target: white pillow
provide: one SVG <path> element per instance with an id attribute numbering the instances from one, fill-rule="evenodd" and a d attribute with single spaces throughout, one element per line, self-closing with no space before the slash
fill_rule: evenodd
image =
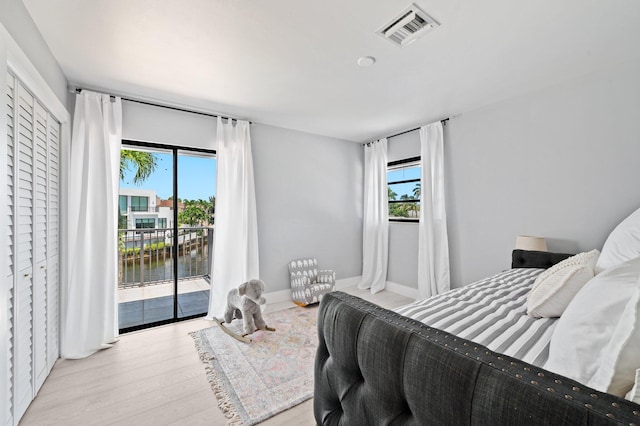
<path id="1" fill-rule="evenodd" d="M 554 317 L 560 317 L 568 305 L 581 288 L 594 276 L 594 268 L 600 253 L 597 249 L 592 251 L 578 254 L 562 261 L 551 267 L 538 276 L 527 298 L 527 314 L 533 318 Z"/>
<path id="2" fill-rule="evenodd" d="M 586 284 L 576 295 L 557 322 L 550 341 L 549 356 L 544 368 L 587 385 L 596 372 L 601 352 L 609 343 L 622 316 L 628 302 L 637 290 L 640 267 L 640 257 L 608 269 L 597 275 Z"/>
<path id="3" fill-rule="evenodd" d="M 629 393 L 628 392 L 624 399 L 640 404 L 640 369 L 637 369 L 636 372 L 635 379 L 635 383 L 633 387 Z"/>
<path id="4" fill-rule="evenodd" d="M 640 256 L 640 209 L 638 209 L 621 222 L 610 234 L 605 242 L 600 256 L 596 264 L 595 273 L 597 274 L 613 266 L 634 258 Z"/>
<path id="5" fill-rule="evenodd" d="M 636 288 L 624 308 L 620 319 L 617 324 L 612 337 L 600 356 L 597 370 L 588 385 L 596 389 L 624 397 L 634 386 L 636 370 L 640 368 L 640 280 L 636 279 Z"/>

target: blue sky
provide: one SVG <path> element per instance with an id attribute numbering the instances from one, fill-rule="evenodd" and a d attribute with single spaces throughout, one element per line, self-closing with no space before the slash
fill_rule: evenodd
<path id="1" fill-rule="evenodd" d="M 207 157 L 207 158 L 179 155 L 178 160 L 178 179 L 179 183 L 178 198 L 191 200 L 202 199 L 206 200 L 211 196 L 216 194 L 216 159 Z M 172 154 L 156 153 L 158 166 L 155 171 L 149 179 L 138 186 L 132 184 L 133 171 L 125 172 L 125 179 L 120 181 L 120 187 L 128 188 L 154 189 L 157 195 L 164 199 L 168 199 L 172 194 Z M 388 182 L 420 178 L 420 166 L 415 167 L 406 167 L 388 172 Z M 392 190 L 398 194 L 398 200 L 404 194 L 412 196 L 416 183 L 406 183 L 408 184 L 393 185 Z"/>
<path id="2" fill-rule="evenodd" d="M 400 169 L 389 171 L 387 175 L 387 181 L 389 182 L 406 180 L 413 179 L 420 179 L 420 169 L 419 165 L 414 167 L 407 167 Z M 409 183 L 392 185 L 391 188 L 397 195 L 397 200 L 404 194 L 406 194 L 413 198 L 413 190 L 418 182 L 412 182 L 414 183 Z"/>
<path id="3" fill-rule="evenodd" d="M 216 195 L 216 159 L 208 157 L 207 158 L 178 155 L 178 197 L 182 199 L 194 200 L 201 199 L 208 200 L 209 196 Z M 151 177 L 140 185 L 132 184 L 133 171 L 125 172 L 125 179 L 120 181 L 120 187 L 127 188 L 153 189 L 160 198 L 167 199 L 171 196 L 173 191 L 172 176 L 172 155 L 164 153 L 155 153 L 157 160 L 157 167 Z"/>

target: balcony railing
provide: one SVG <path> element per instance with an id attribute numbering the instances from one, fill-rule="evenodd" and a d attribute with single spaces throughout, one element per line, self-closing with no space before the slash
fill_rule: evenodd
<path id="1" fill-rule="evenodd" d="M 118 287 L 122 289 L 136 287 L 140 287 L 173 281 L 175 276 L 174 259 L 177 259 L 177 271 L 179 280 L 193 279 L 209 276 L 213 247 L 213 228 L 193 227 L 191 228 L 179 228 L 177 236 L 177 247 L 174 243 L 173 230 L 168 228 L 140 229 L 119 229 L 119 274 Z"/>

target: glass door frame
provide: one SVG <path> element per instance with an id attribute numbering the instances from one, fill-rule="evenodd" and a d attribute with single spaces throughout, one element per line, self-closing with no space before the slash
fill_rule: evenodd
<path id="1" fill-rule="evenodd" d="M 172 238 L 172 254 L 173 260 L 172 264 L 173 272 L 173 318 L 151 322 L 123 328 L 119 328 L 119 334 L 140 330 L 202 317 L 206 316 L 207 312 L 180 317 L 178 314 L 178 299 L 179 295 L 178 290 L 179 277 L 178 264 L 179 247 L 178 222 L 178 155 L 179 151 L 185 151 L 193 153 L 200 153 L 208 156 L 212 156 L 217 159 L 215 150 L 178 146 L 147 142 L 129 139 L 122 139 L 122 145 L 121 150 L 128 147 L 152 150 L 154 149 L 172 153 L 172 164 L 173 168 L 172 173 L 173 215 Z M 209 276 L 213 266 L 209 265 Z"/>

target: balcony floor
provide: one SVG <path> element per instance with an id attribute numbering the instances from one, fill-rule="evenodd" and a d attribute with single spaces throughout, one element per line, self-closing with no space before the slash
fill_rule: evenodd
<path id="1" fill-rule="evenodd" d="M 119 328 L 121 329 L 169 319 L 173 318 L 173 283 L 151 285 L 143 287 L 122 289 L 118 291 L 119 297 Z M 178 318 L 199 314 L 207 314 L 210 285 L 203 277 L 197 279 L 181 280 L 179 284 L 178 305 Z"/>

